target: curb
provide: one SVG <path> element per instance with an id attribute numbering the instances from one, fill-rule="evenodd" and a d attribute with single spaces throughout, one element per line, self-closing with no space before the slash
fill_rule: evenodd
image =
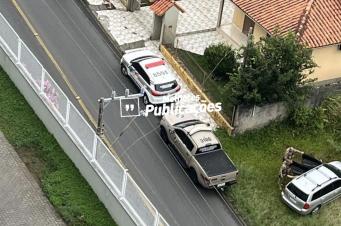
<path id="1" fill-rule="evenodd" d="M 115 53 L 117 53 L 120 57 L 123 55 L 123 51 L 121 49 L 119 45 L 114 38 L 109 35 L 109 31 L 105 28 L 103 26 L 99 21 L 94 12 L 90 9 L 89 4 L 87 1 L 88 0 L 75 0 L 76 4 L 78 4 L 81 10 L 87 15 L 89 19 L 100 32 L 105 40 L 109 45 L 111 49 L 113 49 Z"/>
<path id="2" fill-rule="evenodd" d="M 197 95 L 199 95 L 202 99 L 206 101 L 206 103 L 212 103 L 212 102 L 208 97 L 201 89 L 199 85 L 195 82 L 189 74 L 177 61 L 172 55 L 166 48 L 165 46 L 161 45 L 160 50 L 163 55 L 169 63 L 177 73 L 184 81 L 192 92 Z M 225 129 L 228 133 L 230 135 L 234 134 L 233 133 L 234 129 L 223 116 L 220 112 L 209 112 L 209 114 L 220 127 Z"/>

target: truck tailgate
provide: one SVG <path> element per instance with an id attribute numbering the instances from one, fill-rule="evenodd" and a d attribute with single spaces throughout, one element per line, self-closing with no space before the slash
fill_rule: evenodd
<path id="1" fill-rule="evenodd" d="M 197 160 L 204 170 L 206 172 L 207 176 L 211 177 L 229 173 L 230 173 L 238 170 L 236 168 L 231 161 L 226 155 L 223 150 L 216 150 L 216 151 L 205 153 L 195 155 L 195 159 Z"/>

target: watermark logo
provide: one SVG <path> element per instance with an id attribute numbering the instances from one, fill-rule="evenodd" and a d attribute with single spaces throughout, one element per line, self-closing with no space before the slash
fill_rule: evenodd
<path id="1" fill-rule="evenodd" d="M 139 97 L 125 97 L 120 99 L 120 111 L 121 117 L 131 117 L 140 116 L 141 114 L 140 110 Z"/>
<path id="2" fill-rule="evenodd" d="M 144 96 L 135 94 L 130 96 L 129 95 L 123 96 L 119 98 L 120 102 L 120 107 L 121 117 L 128 117 L 143 116 L 148 117 L 149 115 L 160 116 L 171 114 L 175 115 L 190 114 L 195 114 L 207 112 L 218 112 L 222 110 L 222 105 L 220 102 L 216 103 L 207 103 L 201 100 L 199 95 L 195 96 L 191 94 L 181 95 L 175 95 L 167 96 L 163 97 L 163 102 L 167 102 L 167 103 L 155 105 L 153 104 L 149 104 L 145 105 L 145 109 L 143 110 L 140 109 L 140 103 L 139 98 Z"/>

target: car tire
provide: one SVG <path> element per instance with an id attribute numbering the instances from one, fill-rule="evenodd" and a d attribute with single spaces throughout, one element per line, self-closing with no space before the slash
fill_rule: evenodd
<path id="1" fill-rule="evenodd" d="M 123 64 L 121 64 L 121 72 L 124 76 L 128 76 L 128 74 L 127 67 Z"/>
<path id="2" fill-rule="evenodd" d="M 194 168 L 190 168 L 189 171 L 189 175 L 191 179 L 194 183 L 194 184 L 198 184 L 200 182 L 198 180 L 196 170 L 195 172 Z"/>
<path id="3" fill-rule="evenodd" d="M 316 207 L 311 211 L 311 214 L 315 215 L 316 214 L 320 211 L 321 205 L 320 205 Z"/>
<path id="4" fill-rule="evenodd" d="M 162 125 L 160 128 L 160 135 L 163 140 L 166 144 L 169 144 L 169 141 L 166 130 Z"/>
<path id="5" fill-rule="evenodd" d="M 143 101 L 145 105 L 149 104 L 150 102 L 148 96 L 145 94 L 143 97 Z"/>

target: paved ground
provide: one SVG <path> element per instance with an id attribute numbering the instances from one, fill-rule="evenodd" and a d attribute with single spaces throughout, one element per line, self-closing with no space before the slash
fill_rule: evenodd
<path id="1" fill-rule="evenodd" d="M 159 135 L 158 128 L 160 118 L 151 116 L 147 118 L 137 118 L 126 131 L 124 135 L 113 145 L 132 176 L 147 196 L 170 224 L 175 225 L 197 226 L 202 225 L 239 225 L 238 221 L 228 205 L 218 195 L 215 191 L 206 190 L 194 185 L 186 173 L 181 167 Z M 98 107 L 97 99 L 102 96 L 108 97 L 113 89 L 119 94 L 123 94 L 125 88 L 136 90 L 131 81 L 127 78 L 121 75 L 120 70 L 119 58 L 106 42 L 102 35 L 93 25 L 74 1 L 42 0 L 18 0 L 19 4 L 37 30 L 41 39 L 45 42 L 54 57 L 66 74 L 79 95 L 88 108 L 91 114 L 96 118 Z M 0 10 L 19 33 L 33 52 L 48 70 L 54 66 L 48 61 L 46 55 L 40 51 L 31 35 L 26 33 L 27 27 L 19 21 L 22 21 L 10 1 L 0 1 Z M 112 143 L 131 119 L 120 118 L 119 103 L 114 103 L 106 107 L 104 116 L 106 133 Z M 56 79 L 58 83 L 64 90 L 68 90 L 65 84 L 60 79 L 60 75 L 51 70 L 50 74 Z"/>
<path id="2" fill-rule="evenodd" d="M 179 14 L 177 30 L 178 40 L 175 45 L 178 47 L 202 55 L 206 47 L 212 44 L 223 42 L 233 45 L 235 47 L 239 47 L 231 36 L 231 32 L 226 32 L 226 29 L 221 29 L 215 30 L 217 22 L 220 0 L 184 0 L 176 2 L 184 9 L 185 12 Z M 102 24 L 109 30 L 111 34 L 120 45 L 131 43 L 143 40 L 148 41 L 152 32 L 153 16 L 153 12 L 147 7 L 141 7 L 141 9 L 134 12 L 127 12 L 120 0 L 111 0 L 117 10 L 97 10 L 98 17 Z M 234 10 L 234 4 L 227 0 L 224 6 L 222 21 L 222 26 L 227 26 L 232 24 L 232 18 Z M 100 0 L 88 0 L 89 4 L 94 5 L 100 5 L 102 1 Z"/>
<path id="3" fill-rule="evenodd" d="M 56 215 L 55 211 L 47 199 L 42 192 L 41 189 L 17 154 L 0 131 L 0 201 L 0 226 L 14 226 L 23 225 L 28 226 L 65 225 L 60 217 Z"/>

